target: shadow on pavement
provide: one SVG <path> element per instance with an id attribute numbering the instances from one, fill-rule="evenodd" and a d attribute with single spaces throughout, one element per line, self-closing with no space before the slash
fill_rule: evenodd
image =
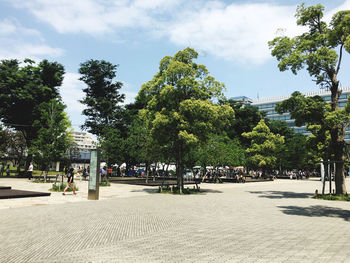
<path id="1" fill-rule="evenodd" d="M 280 208 L 285 210 L 281 210 L 284 214 L 291 215 L 305 216 L 312 217 L 325 217 L 342 218 L 346 221 L 350 221 L 350 211 L 348 210 L 344 210 L 340 208 L 336 208 L 324 206 L 316 205 L 314 206 L 307 207 L 293 206 L 277 206 Z"/>
<path id="2" fill-rule="evenodd" d="M 158 189 L 149 189 L 145 188 L 143 189 L 133 190 L 130 192 L 146 192 L 150 194 L 153 194 L 158 193 Z"/>
<path id="3" fill-rule="evenodd" d="M 249 193 L 255 194 L 259 194 L 259 197 L 266 198 L 274 199 L 293 198 L 309 198 L 313 196 L 313 194 L 309 193 L 300 193 L 281 191 L 249 191 Z"/>
<path id="4" fill-rule="evenodd" d="M 158 193 L 158 188 L 156 189 L 151 189 L 143 188 L 145 189 L 133 190 L 130 192 L 146 192 L 150 194 L 158 194 L 159 192 Z M 222 191 L 210 189 L 201 189 L 199 194 L 214 193 L 222 193 Z"/>

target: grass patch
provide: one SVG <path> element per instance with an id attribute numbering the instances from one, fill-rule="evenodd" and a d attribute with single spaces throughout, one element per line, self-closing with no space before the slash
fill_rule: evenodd
<path id="1" fill-rule="evenodd" d="M 62 183 L 60 184 L 53 184 L 51 189 L 49 189 L 49 191 L 56 192 L 63 192 L 67 185 L 66 183 Z M 75 189 L 75 191 L 78 191 L 79 190 L 77 186 L 74 185 Z M 70 192 L 72 191 L 72 189 L 70 186 L 67 191 Z"/>
<path id="2" fill-rule="evenodd" d="M 43 179 L 36 179 L 32 181 L 34 182 L 32 183 L 50 183 L 52 182 L 46 181 Z"/>
<path id="3" fill-rule="evenodd" d="M 101 182 L 100 181 L 99 186 L 104 187 L 106 187 L 112 185 L 108 182 Z"/>
<path id="4" fill-rule="evenodd" d="M 323 194 L 319 194 L 313 198 L 317 199 L 328 200 L 345 201 L 350 201 L 350 196 L 349 194 L 345 195 L 332 195 L 328 194 L 322 195 Z"/>

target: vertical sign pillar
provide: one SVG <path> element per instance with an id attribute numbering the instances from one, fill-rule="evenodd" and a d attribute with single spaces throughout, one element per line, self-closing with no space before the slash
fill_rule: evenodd
<path id="1" fill-rule="evenodd" d="M 100 161 L 100 154 L 99 150 L 92 150 L 91 152 L 90 165 L 89 183 L 88 190 L 88 200 L 98 200 L 99 198 L 99 181 Z"/>

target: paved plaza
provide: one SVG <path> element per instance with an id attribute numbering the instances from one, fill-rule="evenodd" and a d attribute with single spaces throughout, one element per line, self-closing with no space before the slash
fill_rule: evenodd
<path id="1" fill-rule="evenodd" d="M 202 194 L 182 196 L 156 193 L 156 188 L 121 184 L 114 184 L 109 188 L 101 188 L 101 201 L 86 201 L 87 182 L 77 182 L 80 190 L 77 196 L 54 193 L 49 197 L 27 198 L 12 200 L 0 200 L 0 262 L 7 262 L 243 262 L 350 262 L 350 203 L 316 200 L 311 198 L 316 189 L 321 190 L 321 182 L 312 179 L 303 181 L 289 180 L 278 180 L 271 182 L 236 184 L 201 184 Z M 21 179 L 0 179 L 0 185 L 5 185 L 20 186 L 24 190 L 42 190 L 49 185 L 31 183 Z M 350 190 L 350 182 L 347 178 L 347 186 Z"/>

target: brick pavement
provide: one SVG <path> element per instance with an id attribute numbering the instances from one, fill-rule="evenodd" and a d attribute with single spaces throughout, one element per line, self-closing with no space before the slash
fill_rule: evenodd
<path id="1" fill-rule="evenodd" d="M 24 207 L 0 210 L 0 262 L 7 262 L 350 262 L 349 238 L 350 234 L 350 210 L 348 202 L 321 201 L 309 198 L 316 188 L 321 189 L 321 183 L 313 180 L 307 181 L 278 180 L 273 182 L 242 184 L 204 184 L 200 187 L 208 191 L 200 195 L 178 196 L 146 192 L 142 195 L 121 198 L 115 197 L 99 201 L 79 202 Z M 350 181 L 346 181 L 350 190 Z"/>

